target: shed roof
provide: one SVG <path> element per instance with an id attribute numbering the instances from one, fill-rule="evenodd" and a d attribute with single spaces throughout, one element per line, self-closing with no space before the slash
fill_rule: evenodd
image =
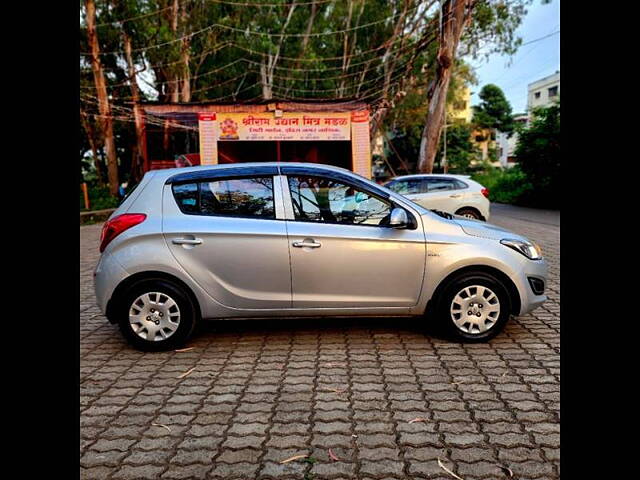
<path id="1" fill-rule="evenodd" d="M 246 103 L 222 103 L 218 102 L 182 103 L 144 102 L 140 104 L 141 109 L 146 113 L 159 116 L 166 116 L 167 114 L 202 113 L 260 113 L 278 110 L 293 112 L 343 112 L 369 109 L 368 103 L 356 100 L 351 100 L 338 102 L 333 101 L 297 102 L 271 100 L 262 102 Z"/>

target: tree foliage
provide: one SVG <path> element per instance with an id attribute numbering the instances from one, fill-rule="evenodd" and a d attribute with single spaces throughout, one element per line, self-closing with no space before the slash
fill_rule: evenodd
<path id="1" fill-rule="evenodd" d="M 497 85 L 491 84 L 487 84 L 481 90 L 479 94 L 481 101 L 479 105 L 473 107 L 474 112 L 473 121 L 476 126 L 481 129 L 494 129 L 506 133 L 512 133 L 515 127 L 515 124 L 512 113 L 512 107 L 502 91 Z"/>
<path id="2" fill-rule="evenodd" d="M 479 155 L 478 149 L 471 140 L 472 128 L 470 124 L 462 122 L 457 122 L 447 128 L 446 135 L 446 154 L 449 173 L 467 173 L 472 160 L 478 159 Z M 440 144 L 436 159 L 436 164 L 443 168 L 443 159 L 445 142 L 444 137 Z"/>
<path id="3" fill-rule="evenodd" d="M 548 107 L 535 110 L 532 123 L 529 127 L 522 130 L 519 134 L 515 154 L 521 169 L 529 181 L 535 188 L 530 198 L 526 199 L 528 204 L 544 207 L 559 207 L 560 201 L 560 103 Z"/>
<path id="4" fill-rule="evenodd" d="M 196 102 L 251 102 L 270 98 L 288 100 L 356 99 L 369 103 L 372 110 L 372 127 L 412 137 L 425 124 L 428 93 L 436 75 L 441 3 L 435 0 L 218 0 L 96 0 L 97 32 L 114 120 L 114 132 L 120 170 L 124 177 L 133 172 L 132 163 L 136 156 L 136 140 L 132 111 L 132 82 L 138 84 L 141 100 Z M 531 0 L 481 0 L 473 2 L 473 19 L 462 34 L 459 58 L 484 52 L 514 52 L 520 41 L 515 32 Z M 84 6 L 80 1 L 80 77 L 81 107 L 90 128 L 80 130 L 92 136 L 100 159 L 104 150 L 97 118 L 96 93 L 89 61 Z M 450 102 L 458 90 L 456 82 L 465 84 L 472 71 L 454 58 L 456 71 L 447 97 Z M 132 47 L 131 61 L 137 73 L 133 78 L 129 74 L 125 50 L 127 39 Z M 87 141 L 82 158 L 94 156 Z M 415 156 L 412 139 L 407 154 Z M 106 168 L 94 158 L 96 169 Z"/>

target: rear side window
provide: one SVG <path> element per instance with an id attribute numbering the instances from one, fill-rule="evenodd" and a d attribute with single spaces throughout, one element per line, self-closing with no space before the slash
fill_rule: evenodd
<path id="1" fill-rule="evenodd" d="M 184 213 L 188 214 L 253 218 L 275 219 L 275 214 L 273 188 L 273 177 L 259 177 L 257 178 L 235 179 L 218 179 L 210 181 L 177 185 L 172 185 L 173 193 L 180 210 Z"/>
<path id="2" fill-rule="evenodd" d="M 410 194 L 417 194 L 426 192 L 426 185 L 423 179 L 408 179 L 406 180 L 401 180 L 393 181 L 387 185 L 387 189 L 388 188 L 395 192 L 403 195 Z"/>
<path id="3" fill-rule="evenodd" d="M 198 183 L 173 185 L 173 191 L 174 197 L 180 209 L 183 213 L 194 214 L 198 214 Z"/>
<path id="4" fill-rule="evenodd" d="M 428 192 L 432 192 L 452 190 L 457 187 L 454 187 L 454 183 L 452 179 L 430 178 L 427 180 L 428 188 Z"/>
<path id="5" fill-rule="evenodd" d="M 457 189 L 463 189 L 468 188 L 468 185 L 465 183 L 459 180 L 455 179 L 454 182 L 456 190 Z"/>

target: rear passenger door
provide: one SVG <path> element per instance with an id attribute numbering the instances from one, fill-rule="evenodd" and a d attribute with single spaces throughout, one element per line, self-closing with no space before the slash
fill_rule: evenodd
<path id="1" fill-rule="evenodd" d="M 291 283 L 286 225 L 282 213 L 282 195 L 276 168 L 263 167 L 264 173 L 249 176 L 235 175 L 224 176 L 219 172 L 210 178 L 191 178 L 187 176 L 166 186 L 163 197 L 163 232 L 167 245 L 176 259 L 190 276 L 219 303 L 228 307 L 244 310 L 287 308 L 291 307 Z"/>
<path id="2" fill-rule="evenodd" d="M 390 182 L 387 186 L 389 188 L 393 191 L 407 198 L 416 203 L 420 204 L 426 192 L 426 184 L 422 178 L 411 178 L 407 179 L 401 179 Z"/>
<path id="3" fill-rule="evenodd" d="M 453 214 L 457 210 L 460 199 L 457 197 L 461 196 L 456 194 L 454 181 L 450 178 L 444 178 L 430 177 L 425 179 L 426 183 L 426 192 L 423 196 L 423 200 L 421 203 L 425 208 L 441 210 Z"/>

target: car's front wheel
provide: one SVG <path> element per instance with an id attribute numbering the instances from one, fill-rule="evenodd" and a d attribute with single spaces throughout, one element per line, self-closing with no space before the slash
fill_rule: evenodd
<path id="1" fill-rule="evenodd" d="M 196 309 L 194 303 L 182 287 L 175 283 L 164 279 L 144 280 L 133 285 L 124 296 L 120 304 L 118 315 L 118 321 L 120 329 L 125 338 L 135 347 L 141 350 L 150 351 L 166 350 L 179 347 L 192 335 L 196 322 Z"/>
<path id="2" fill-rule="evenodd" d="M 448 334 L 458 340 L 466 342 L 479 342 L 486 341 L 494 337 L 503 330 L 511 314 L 511 302 L 508 291 L 502 282 L 494 276 L 484 272 L 468 272 L 458 277 L 446 286 L 438 303 L 438 310 L 437 314 L 442 325 Z"/>

